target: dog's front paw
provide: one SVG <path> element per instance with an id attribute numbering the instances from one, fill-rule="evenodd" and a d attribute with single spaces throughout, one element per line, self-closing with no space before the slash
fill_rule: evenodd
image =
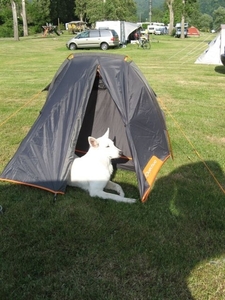
<path id="1" fill-rule="evenodd" d="M 118 194 L 122 197 L 126 196 L 125 195 L 125 194 L 122 188 L 119 184 L 115 184 L 115 189 Z"/>
<path id="2" fill-rule="evenodd" d="M 131 203 L 136 203 L 137 200 L 135 199 L 129 198 L 127 199 L 128 201 L 126 202 Z"/>
<path id="3" fill-rule="evenodd" d="M 123 190 L 121 189 L 122 190 L 118 191 L 120 196 L 123 197 L 125 196 L 125 194 Z"/>

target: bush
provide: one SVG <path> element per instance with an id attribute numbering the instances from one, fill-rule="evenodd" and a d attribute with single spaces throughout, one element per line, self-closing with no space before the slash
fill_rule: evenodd
<path id="1" fill-rule="evenodd" d="M 11 27 L 7 26 L 6 22 L 5 24 L 0 26 L 0 38 L 8 37 L 12 37 L 14 36 L 13 29 Z"/>
<path id="2" fill-rule="evenodd" d="M 174 27 L 171 33 L 171 36 L 175 36 L 176 32 L 176 29 Z"/>
<path id="3" fill-rule="evenodd" d="M 148 28 L 146 27 L 150 24 L 142 24 L 142 29 L 145 30 Z"/>
<path id="4" fill-rule="evenodd" d="M 33 35 L 38 33 L 42 33 L 43 32 L 42 28 L 38 25 L 33 25 L 35 26 L 29 26 L 28 31 L 29 31 L 29 35 Z"/>
<path id="5" fill-rule="evenodd" d="M 13 26 L 12 21 L 5 23 L 4 24 L 0 26 L 0 38 L 10 37 L 14 37 Z M 18 27 L 19 36 L 23 36 L 23 29 L 21 24 L 19 24 Z"/>

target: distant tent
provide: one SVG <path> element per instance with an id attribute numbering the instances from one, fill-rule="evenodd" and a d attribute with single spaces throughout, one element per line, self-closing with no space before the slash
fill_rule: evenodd
<path id="1" fill-rule="evenodd" d="M 199 31 L 196 27 L 192 26 L 189 28 L 188 29 L 188 36 L 192 36 L 199 37 L 200 36 L 200 32 Z"/>
<path id="2" fill-rule="evenodd" d="M 222 65 L 221 56 L 223 54 L 225 54 L 225 25 L 221 25 L 221 29 L 218 35 L 210 42 L 208 47 L 198 58 L 195 62 L 197 64 L 207 64 Z"/>
<path id="3" fill-rule="evenodd" d="M 49 87 L 46 101 L 39 116 L 0 176 L 0 180 L 22 184 L 40 188 L 55 193 L 64 193 L 67 185 L 67 179 L 74 156 L 75 150 L 77 155 L 82 156 L 88 149 L 87 136 L 99 137 L 110 127 L 110 138 L 114 139 L 116 146 L 124 152 L 124 158 L 117 160 L 117 167 L 135 171 L 137 176 L 140 194 L 142 201 L 146 200 L 156 176 L 163 163 L 170 157 L 170 149 L 164 116 L 158 104 L 155 94 L 136 65 L 125 56 L 120 55 L 88 53 L 71 54 L 60 67 Z"/>

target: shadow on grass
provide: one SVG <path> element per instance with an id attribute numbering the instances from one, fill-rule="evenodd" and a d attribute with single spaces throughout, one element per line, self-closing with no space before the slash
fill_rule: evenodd
<path id="1" fill-rule="evenodd" d="M 216 66 L 215 68 L 215 72 L 222 74 L 225 74 L 225 66 Z"/>
<path id="2" fill-rule="evenodd" d="M 168 175 L 157 180 L 148 201 L 144 204 L 139 203 L 132 205 L 90 198 L 84 191 L 69 188 L 67 194 L 59 197 L 57 203 L 52 206 L 52 196 L 45 192 L 38 192 L 34 189 L 15 186 L 7 187 L 0 185 L 1 196 L 5 193 L 5 205 L 9 207 L 4 215 L 0 217 L 1 238 L 3 242 L 0 252 L 2 279 L 3 287 L 0 293 L 1 299 L 35 299 L 129 299 L 174 300 L 199 299 L 192 296 L 188 279 L 193 269 L 200 263 L 224 254 L 225 228 L 224 217 L 225 213 L 224 196 L 212 179 L 202 163 L 193 163 L 177 168 Z M 219 181 L 224 181 L 224 175 L 219 165 L 215 162 L 211 161 L 206 162 Z M 136 187 L 123 185 L 126 196 L 137 193 Z"/>
<path id="3" fill-rule="evenodd" d="M 153 191 L 149 200 L 151 202 L 150 206 L 157 214 L 157 226 L 154 226 L 155 230 L 155 237 L 159 236 L 153 251 L 157 268 L 159 271 L 153 286 L 157 286 L 157 282 L 161 282 L 161 285 L 158 284 L 158 293 L 157 291 L 152 299 L 157 299 L 157 293 L 162 296 L 158 299 L 193 299 L 187 286 L 187 282 L 191 272 L 196 265 L 205 260 L 209 260 L 216 256 L 224 254 L 225 223 L 223 217 L 225 212 L 224 199 L 224 195 L 202 163 L 195 163 L 180 167 L 165 177 L 157 181 Z M 220 167 L 216 162 L 208 161 L 207 164 L 220 182 L 224 182 L 224 175 Z M 204 283 L 199 282 L 199 286 L 204 287 Z M 195 285 L 199 279 L 195 278 Z M 160 290 L 164 292 L 160 294 Z"/>

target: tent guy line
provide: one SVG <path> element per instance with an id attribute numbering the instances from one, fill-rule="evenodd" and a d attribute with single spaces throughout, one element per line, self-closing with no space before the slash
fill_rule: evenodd
<path id="1" fill-rule="evenodd" d="M 4 121 L 0 123 L 0 127 L 4 125 L 6 123 L 12 118 L 15 116 L 25 107 L 35 99 L 43 92 L 41 91 L 36 94 L 23 105 L 13 113 L 10 115 L 4 120 L 2 120 Z"/>
<path id="2" fill-rule="evenodd" d="M 177 56 L 177 54 L 181 53 L 181 52 L 185 51 L 191 47 L 193 45 L 195 45 L 197 46 L 192 49 L 199 48 L 199 45 L 204 44 L 205 47 L 205 43 L 209 37 L 209 34 L 203 41 L 196 45 L 196 43 L 194 42 L 193 42 L 185 47 L 178 51 L 168 58 L 168 61 L 170 61 L 170 59 Z"/>
<path id="3" fill-rule="evenodd" d="M 172 119 L 174 122 L 176 126 L 182 134 L 189 144 L 197 156 L 200 160 L 205 166 L 208 171 L 213 178 L 216 183 L 224 194 L 225 194 L 225 190 L 224 189 L 214 174 L 205 161 L 200 154 L 196 149 L 194 145 L 191 141 L 187 136 L 179 123 L 175 118 L 173 115 L 167 108 L 161 99 L 158 96 L 158 100 L 161 105 L 168 114 Z M 190 159 L 189 156 L 188 159 Z"/>
<path id="4" fill-rule="evenodd" d="M 194 50 L 187 53 L 181 58 L 178 60 L 184 60 L 182 63 L 183 65 L 186 62 L 191 60 L 194 59 L 196 60 L 196 55 L 199 55 L 199 52 L 203 50 L 205 50 L 205 45 L 201 45 L 203 46 L 196 47 L 192 49 Z M 187 56 L 187 60 L 186 58 Z M 183 59 L 185 58 L 185 60 Z"/>

